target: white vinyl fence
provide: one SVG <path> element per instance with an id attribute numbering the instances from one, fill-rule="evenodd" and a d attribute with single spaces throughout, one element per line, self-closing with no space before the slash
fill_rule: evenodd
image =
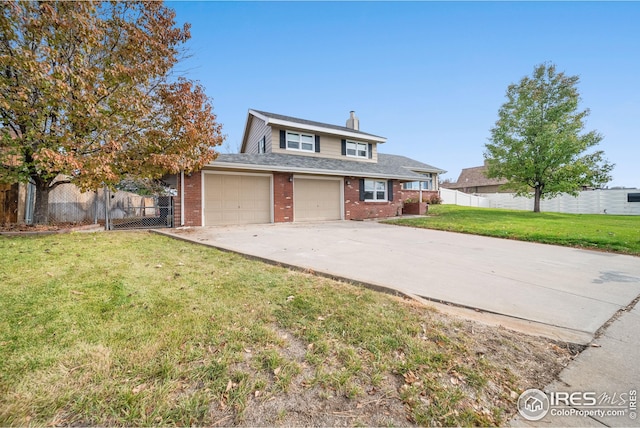
<path id="1" fill-rule="evenodd" d="M 628 194 L 640 195 L 640 189 L 617 189 L 615 190 L 602 190 L 582 191 L 575 197 L 567 194 L 563 194 L 551 199 L 542 199 L 541 204 L 541 212 L 554 212 L 584 214 L 607 214 L 630 215 L 640 215 L 640 202 L 629 202 Z M 454 190 L 441 188 L 440 193 L 443 203 L 464 206 L 511 209 L 533 211 L 534 198 L 517 197 L 510 193 L 500 193 L 482 194 L 482 196 L 468 194 Z"/>
<path id="2" fill-rule="evenodd" d="M 632 215 L 640 215 L 640 202 L 628 202 L 628 194 L 640 194 L 640 189 L 629 189 L 619 190 L 602 190 L 582 191 L 575 197 L 564 193 L 552 199 L 542 199 L 540 209 L 544 212 L 554 212 L 584 214 L 609 214 Z M 500 208 L 522 210 L 533 210 L 534 198 L 517 197 L 509 193 L 494 193 L 482 195 L 490 202 L 490 206 L 494 208 Z"/>
<path id="3" fill-rule="evenodd" d="M 464 193 L 456 190 L 441 188 L 440 191 L 440 195 L 442 199 L 442 204 L 448 204 L 464 206 L 479 207 L 491 207 L 489 199 L 484 197 Z"/>

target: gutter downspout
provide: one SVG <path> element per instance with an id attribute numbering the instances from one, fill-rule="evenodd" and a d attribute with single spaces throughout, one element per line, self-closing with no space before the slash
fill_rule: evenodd
<path id="1" fill-rule="evenodd" d="M 184 181 L 184 172 L 185 171 L 181 170 L 180 175 L 180 226 L 184 226 L 185 218 L 185 203 L 184 188 L 185 190 Z"/>

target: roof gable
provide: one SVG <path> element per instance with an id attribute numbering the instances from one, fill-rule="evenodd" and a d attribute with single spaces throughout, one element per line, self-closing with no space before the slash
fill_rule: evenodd
<path id="1" fill-rule="evenodd" d="M 487 168 L 486 166 L 477 166 L 479 167 L 463 168 L 456 183 L 453 183 L 447 187 L 453 188 L 470 187 L 492 186 L 505 184 L 508 180 L 504 179 L 487 178 L 486 174 Z"/>
<path id="2" fill-rule="evenodd" d="M 305 130 L 316 133 L 322 133 L 364 140 L 379 143 L 385 143 L 387 139 L 383 137 L 342 126 L 307 120 L 258 110 L 249 109 L 243 137 L 242 147 L 241 151 L 244 152 L 247 143 L 246 139 L 249 128 L 254 117 L 264 121 L 268 126 L 290 127 Z"/>
<path id="3" fill-rule="evenodd" d="M 400 166 L 409 170 L 420 173 L 434 173 L 443 174 L 447 172 L 447 171 L 415 160 L 401 155 L 388 154 L 378 153 L 378 163 L 390 165 Z"/>

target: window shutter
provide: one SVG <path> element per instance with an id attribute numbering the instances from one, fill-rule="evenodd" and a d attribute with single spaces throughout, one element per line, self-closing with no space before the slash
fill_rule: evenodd
<path id="1" fill-rule="evenodd" d="M 368 158 L 371 159 L 372 159 L 372 146 L 373 146 L 370 142 L 368 145 Z"/>
<path id="2" fill-rule="evenodd" d="M 393 201 L 393 180 L 388 180 L 387 183 L 387 187 L 388 201 Z"/>
<path id="3" fill-rule="evenodd" d="M 315 135 L 315 151 L 316 153 L 320 153 L 320 137 L 319 135 Z"/>
<path id="4" fill-rule="evenodd" d="M 344 157 L 346 154 L 346 141 L 347 140 L 343 139 L 341 140 L 342 154 Z"/>
<path id="5" fill-rule="evenodd" d="M 284 130 L 280 130 L 280 148 L 282 149 L 286 149 L 286 133 Z"/>
<path id="6" fill-rule="evenodd" d="M 359 182 L 359 199 L 360 201 L 364 201 L 365 199 L 365 190 L 364 192 L 365 184 L 364 185 L 365 180 L 364 179 L 360 179 Z"/>

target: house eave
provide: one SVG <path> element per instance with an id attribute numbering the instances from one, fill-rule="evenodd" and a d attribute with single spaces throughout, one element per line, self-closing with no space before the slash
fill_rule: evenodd
<path id="1" fill-rule="evenodd" d="M 243 133 L 243 137 L 240 150 L 240 153 L 244 153 L 246 150 L 248 134 L 249 129 L 251 121 L 252 112 L 253 111 L 249 110 L 245 124 L 245 127 Z"/>
<path id="2" fill-rule="evenodd" d="M 436 168 L 422 168 L 408 167 L 404 167 L 412 171 L 419 173 L 429 173 L 444 174 L 448 171 L 440 169 Z"/>

